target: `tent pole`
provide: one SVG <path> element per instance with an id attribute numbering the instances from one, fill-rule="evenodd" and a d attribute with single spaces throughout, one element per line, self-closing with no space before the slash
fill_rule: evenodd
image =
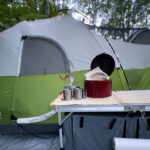
<path id="1" fill-rule="evenodd" d="M 61 112 L 58 112 L 58 118 L 59 124 L 58 122 L 59 126 L 59 134 L 60 146 L 60 150 L 64 150 L 63 143 L 63 134 L 62 130 L 61 117 Z"/>
<path id="2" fill-rule="evenodd" d="M 109 45 L 116 57 L 118 62 L 119 62 L 120 67 L 123 73 L 128 86 L 128 89 L 131 90 L 131 88 L 128 80 L 122 65 L 120 61 L 119 57 L 116 53 L 114 49 L 108 40 L 103 34 L 101 30 L 99 30 L 100 32 L 103 36 L 107 42 L 108 45 L 109 43 Z"/>
<path id="3" fill-rule="evenodd" d="M 107 43 L 108 45 L 109 43 L 109 45 L 116 57 L 119 63 L 119 64 L 124 76 L 127 83 L 128 89 L 131 90 L 131 87 L 128 80 L 122 65 L 120 61 L 119 56 L 118 57 L 115 51 L 110 43 L 106 37 L 102 32 L 101 29 L 99 30 L 102 35 L 105 39 Z M 85 15 L 76 10 L 70 9 L 66 9 L 69 11 L 75 12 L 78 13 L 84 17 L 88 20 L 90 21 L 88 22 L 91 22 L 98 30 L 99 28 L 95 25 L 96 24 L 92 21 Z"/>

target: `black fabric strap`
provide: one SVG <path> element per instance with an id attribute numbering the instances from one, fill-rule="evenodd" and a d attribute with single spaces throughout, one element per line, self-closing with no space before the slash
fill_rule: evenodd
<path id="1" fill-rule="evenodd" d="M 80 128 L 83 128 L 84 122 L 84 117 L 82 117 L 84 116 L 80 117 Z"/>

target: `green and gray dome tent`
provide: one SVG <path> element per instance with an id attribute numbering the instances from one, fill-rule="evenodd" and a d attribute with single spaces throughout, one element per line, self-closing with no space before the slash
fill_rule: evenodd
<path id="1" fill-rule="evenodd" d="M 145 44 L 150 44 L 150 28 L 142 28 L 144 29 L 141 28 L 140 30 L 134 33 L 129 41 L 130 43 Z"/>
<path id="2" fill-rule="evenodd" d="M 83 87 L 84 75 L 90 68 L 92 60 L 98 55 L 104 53 L 111 55 L 114 59 L 116 64 L 116 68 L 120 67 L 114 54 L 111 49 L 102 36 L 99 36 L 87 29 L 85 25 L 69 16 L 58 16 L 54 18 L 41 20 L 30 22 L 22 22 L 5 31 L 0 33 L 0 107 L 0 111 L 2 115 L 1 124 L 8 124 L 12 121 L 10 119 L 11 113 L 18 118 L 37 116 L 49 112 L 51 108 L 49 105 L 59 94 L 65 85 L 69 84 L 69 79 L 64 80 L 67 72 L 74 71 L 75 80 L 74 83 Z M 142 45 L 130 44 L 109 39 L 110 42 L 120 59 L 129 81 L 132 89 L 150 89 L 150 85 L 148 84 L 150 80 L 148 75 L 150 71 L 150 46 L 146 45 Z M 126 90 L 128 89 L 123 75 L 120 69 L 116 69 L 112 75 L 113 85 L 113 90 Z M 48 122 L 56 122 L 55 117 L 54 119 L 48 120 Z"/>

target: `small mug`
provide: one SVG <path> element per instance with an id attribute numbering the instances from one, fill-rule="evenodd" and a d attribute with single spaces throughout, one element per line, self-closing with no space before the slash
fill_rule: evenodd
<path id="1" fill-rule="evenodd" d="M 71 100 L 72 98 L 72 90 L 70 89 L 64 89 L 61 93 L 60 91 L 60 95 L 62 92 L 63 96 L 61 99 L 62 100 Z"/>
<path id="2" fill-rule="evenodd" d="M 80 88 L 75 88 L 74 91 L 74 99 L 78 100 L 82 99 L 82 89 Z"/>

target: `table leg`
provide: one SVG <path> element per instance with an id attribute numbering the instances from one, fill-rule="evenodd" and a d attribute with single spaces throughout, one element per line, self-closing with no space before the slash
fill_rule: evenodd
<path id="1" fill-rule="evenodd" d="M 59 134 L 60 146 L 60 150 L 64 150 L 63 143 L 63 135 L 62 130 L 61 117 L 61 112 L 58 112 L 58 116 L 59 126 Z"/>

